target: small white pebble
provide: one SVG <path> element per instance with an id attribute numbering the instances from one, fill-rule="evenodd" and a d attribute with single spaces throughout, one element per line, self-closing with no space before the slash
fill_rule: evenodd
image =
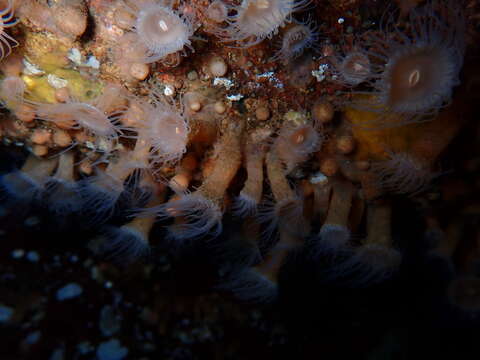
<path id="1" fill-rule="evenodd" d="M 93 351 L 94 349 L 93 345 L 92 345 L 87 341 L 85 341 L 78 344 L 77 343 L 77 348 L 78 352 L 82 355 L 85 355 Z"/>
<path id="2" fill-rule="evenodd" d="M 0 304 L 0 323 L 5 323 L 9 321 L 10 321 L 11 317 L 13 316 L 14 310 L 13 308 Z"/>
<path id="3" fill-rule="evenodd" d="M 49 359 L 50 360 L 64 360 L 65 350 L 64 348 L 58 348 L 56 349 L 55 349 Z"/>
<path id="4" fill-rule="evenodd" d="M 164 91 L 164 95 L 167 96 L 173 96 L 175 93 L 175 91 L 174 87 L 170 85 L 166 85 Z"/>
<path id="5" fill-rule="evenodd" d="M 68 53 L 67 58 L 78 65 L 81 65 L 82 61 L 82 56 L 80 51 L 76 48 L 72 48 Z"/>
<path id="6" fill-rule="evenodd" d="M 120 341 L 114 338 L 106 342 L 102 342 L 97 349 L 96 353 L 98 360 L 121 360 L 125 358 L 128 354 L 128 350 L 126 347 L 122 347 Z"/>
<path id="7" fill-rule="evenodd" d="M 25 343 L 29 345 L 32 345 L 38 342 L 41 336 L 41 332 L 37 330 L 29 334 L 25 337 L 24 342 Z"/>
<path id="8" fill-rule="evenodd" d="M 27 75 L 41 75 L 45 73 L 45 72 L 36 65 L 29 62 L 28 60 L 24 59 L 23 60 L 24 68 L 23 73 Z"/>
<path id="9" fill-rule="evenodd" d="M 34 251 L 29 251 L 26 256 L 27 259 L 32 262 L 38 262 L 40 258 L 38 252 Z"/>
<path id="10" fill-rule="evenodd" d="M 57 76 L 53 74 L 48 74 L 47 76 L 47 80 L 50 85 L 56 89 L 59 89 L 67 87 L 68 83 L 68 81 Z"/>
<path id="11" fill-rule="evenodd" d="M 83 289 L 79 284 L 75 283 L 71 283 L 66 285 L 58 290 L 57 291 L 56 296 L 57 300 L 61 301 L 71 299 L 77 297 L 81 295 L 83 291 Z"/>
<path id="12" fill-rule="evenodd" d="M 90 56 L 87 60 L 85 64 L 85 66 L 90 67 L 95 69 L 99 69 L 100 67 L 100 63 L 96 58 L 95 56 Z"/>
<path id="13" fill-rule="evenodd" d="M 323 174 L 324 173 L 318 172 L 316 173 L 310 177 L 310 183 L 313 184 L 324 184 L 328 183 L 328 177 Z"/>
<path id="14" fill-rule="evenodd" d="M 234 85 L 233 81 L 227 78 L 223 78 L 217 77 L 218 78 L 214 78 L 213 83 L 214 86 L 223 86 L 228 90 L 230 90 Z"/>
<path id="15" fill-rule="evenodd" d="M 7 208 L 2 206 L 0 206 L 0 217 L 2 217 L 6 216 L 9 212 Z"/>
<path id="16" fill-rule="evenodd" d="M 17 249 L 13 250 L 11 254 L 12 258 L 17 259 L 19 259 L 23 257 L 25 253 L 26 252 L 22 249 Z"/>
<path id="17" fill-rule="evenodd" d="M 39 224 L 40 223 L 40 219 L 39 218 L 35 216 L 31 216 L 26 219 L 25 218 L 24 225 L 28 227 L 32 227 Z"/>
<path id="18" fill-rule="evenodd" d="M 230 95 L 226 96 L 227 99 L 231 101 L 237 101 L 241 100 L 244 96 L 240 94 L 236 94 L 238 95 Z"/>

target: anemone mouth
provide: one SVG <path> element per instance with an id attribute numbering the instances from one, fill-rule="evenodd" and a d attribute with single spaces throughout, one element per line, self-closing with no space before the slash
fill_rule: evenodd
<path id="1" fill-rule="evenodd" d="M 168 8 L 157 5 L 151 5 L 139 13 L 135 27 L 140 39 L 151 52 L 152 62 L 183 49 L 184 46 L 190 44 L 189 38 L 192 32 L 188 24 L 185 19 L 181 17 L 172 10 Z"/>
<path id="2" fill-rule="evenodd" d="M 295 131 L 290 135 L 290 141 L 294 148 L 289 150 L 301 155 L 307 155 L 317 150 L 321 143 L 321 138 L 315 128 L 310 125 L 306 125 L 301 127 Z"/>
<path id="3" fill-rule="evenodd" d="M 386 66 L 385 78 L 389 85 L 387 94 L 386 103 L 394 112 L 403 113 L 425 113 L 434 108 L 438 108 L 450 99 L 452 91 L 452 87 L 458 83 L 456 67 L 449 53 L 443 49 L 434 47 L 415 48 L 414 50 L 393 58 Z"/>

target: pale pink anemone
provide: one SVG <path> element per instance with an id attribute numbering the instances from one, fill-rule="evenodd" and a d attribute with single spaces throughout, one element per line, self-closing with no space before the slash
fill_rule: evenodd
<path id="1" fill-rule="evenodd" d="M 236 14 L 227 16 L 225 20 L 229 25 L 226 27 L 220 27 L 213 32 L 225 42 L 239 42 L 238 47 L 247 47 L 255 45 L 267 38 L 271 38 L 278 33 L 279 28 L 292 21 L 291 14 L 294 12 L 306 9 L 310 4 L 310 0 L 302 0 L 297 2 L 293 0 L 243 0 L 240 6 L 228 6 L 229 10 L 236 12 Z"/>
<path id="2" fill-rule="evenodd" d="M 373 90 L 353 90 L 354 99 L 352 106 L 364 110 L 376 112 L 382 115 L 370 123 L 360 124 L 367 127 L 392 126 L 429 120 L 442 108 L 450 103 L 454 87 L 460 83 L 459 76 L 463 63 L 465 48 L 465 32 L 466 22 L 463 10 L 458 2 L 452 0 L 444 1 L 431 0 L 421 7 L 411 10 L 408 21 L 404 26 L 397 24 L 395 15 L 390 13 L 382 23 L 379 31 L 370 31 L 362 35 L 356 47 L 355 59 L 353 70 L 358 69 L 359 73 L 348 73 L 343 77 L 353 85 L 363 82 Z"/>
<path id="3" fill-rule="evenodd" d="M 441 174 L 433 173 L 429 167 L 406 153 L 396 153 L 391 151 L 387 151 L 389 158 L 388 160 L 376 162 L 372 164 L 371 169 L 377 176 L 379 186 L 385 191 L 391 193 L 413 195 L 417 194 L 427 189 L 431 182 L 433 180 Z"/>
<path id="4" fill-rule="evenodd" d="M 103 139 L 108 142 L 116 141 L 120 137 L 130 137 L 127 133 L 133 129 L 124 125 L 120 120 L 124 115 L 128 109 L 126 103 L 128 98 L 121 88 L 115 85 L 106 85 L 102 94 L 95 98 L 87 101 L 82 101 L 71 96 L 65 103 L 43 103 L 30 100 L 24 98 L 22 101 L 33 108 L 38 119 L 56 124 L 71 124 L 70 128 L 84 130 L 87 134 L 95 136 L 98 139 Z"/>
<path id="5" fill-rule="evenodd" d="M 181 159 L 186 150 L 190 128 L 187 120 L 183 113 L 183 108 L 179 105 L 171 103 L 161 95 L 152 90 L 150 101 L 137 100 L 142 116 L 135 130 L 138 132 L 138 136 L 151 145 L 149 158 L 155 163 L 174 163 Z"/>
<path id="6" fill-rule="evenodd" d="M 194 32 L 192 20 L 190 17 L 180 13 L 161 1 L 150 0 L 142 2 L 131 2 L 125 3 L 125 9 L 135 17 L 135 21 L 131 30 L 137 35 L 139 43 L 145 47 L 146 52 L 143 57 L 138 59 L 139 62 L 152 63 L 160 60 L 171 54 L 181 52 L 185 47 L 194 52 L 190 39 Z"/>

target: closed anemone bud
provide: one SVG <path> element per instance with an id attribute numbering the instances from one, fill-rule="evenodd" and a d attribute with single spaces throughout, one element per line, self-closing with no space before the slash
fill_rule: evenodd
<path id="1" fill-rule="evenodd" d="M 155 62 L 169 55 L 182 50 L 185 46 L 193 50 L 189 39 L 193 34 L 194 30 L 191 21 L 188 17 L 181 15 L 171 8 L 163 6 L 156 2 L 152 1 L 148 1 L 144 3 L 137 4 L 138 8 L 136 10 L 130 9 L 135 14 L 136 18 L 134 29 L 138 36 L 138 40 L 145 45 L 148 51 L 143 60 L 147 63 Z"/>
<path id="2" fill-rule="evenodd" d="M 334 116 L 335 110 L 333 105 L 329 102 L 325 100 L 322 100 L 315 103 L 312 109 L 312 114 L 313 120 L 317 122 L 322 124 L 331 122 Z"/>
<path id="3" fill-rule="evenodd" d="M 186 112 L 187 116 L 189 114 L 195 113 L 201 110 L 205 102 L 205 97 L 200 94 L 196 92 L 188 92 L 184 94 L 183 98 L 183 102 Z"/>
<path id="4" fill-rule="evenodd" d="M 300 56 L 305 50 L 313 47 L 319 38 L 315 22 L 309 19 L 304 23 L 296 22 L 296 25 L 292 26 L 284 33 L 280 50 L 279 49 L 272 59 L 273 61 L 277 61 L 281 60 L 285 63 Z"/>
<path id="5" fill-rule="evenodd" d="M 214 0 L 208 7 L 206 11 L 206 16 L 211 20 L 215 22 L 220 23 L 226 20 L 228 16 L 228 10 L 226 5 L 220 0 Z"/>
<path id="6" fill-rule="evenodd" d="M 226 63 L 221 57 L 217 56 L 215 56 L 210 60 L 208 69 L 211 74 L 216 77 L 220 77 L 224 76 L 227 72 L 228 71 L 228 67 Z"/>
<path id="7" fill-rule="evenodd" d="M 77 37 L 82 35 L 85 31 L 87 27 L 87 14 L 82 1 L 74 0 L 65 0 L 56 2 L 54 6 L 50 10 L 56 26 L 61 33 L 68 36 Z"/>

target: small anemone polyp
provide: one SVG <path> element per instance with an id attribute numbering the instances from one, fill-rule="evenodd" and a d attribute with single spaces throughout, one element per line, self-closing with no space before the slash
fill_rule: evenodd
<path id="1" fill-rule="evenodd" d="M 312 48 L 319 39 L 319 35 L 316 26 L 315 22 L 310 19 L 305 22 L 306 23 L 295 22 L 295 25 L 288 29 L 283 36 L 281 48 L 277 52 L 272 59 L 273 61 L 280 60 L 285 63 L 300 56 L 306 49 Z"/>

